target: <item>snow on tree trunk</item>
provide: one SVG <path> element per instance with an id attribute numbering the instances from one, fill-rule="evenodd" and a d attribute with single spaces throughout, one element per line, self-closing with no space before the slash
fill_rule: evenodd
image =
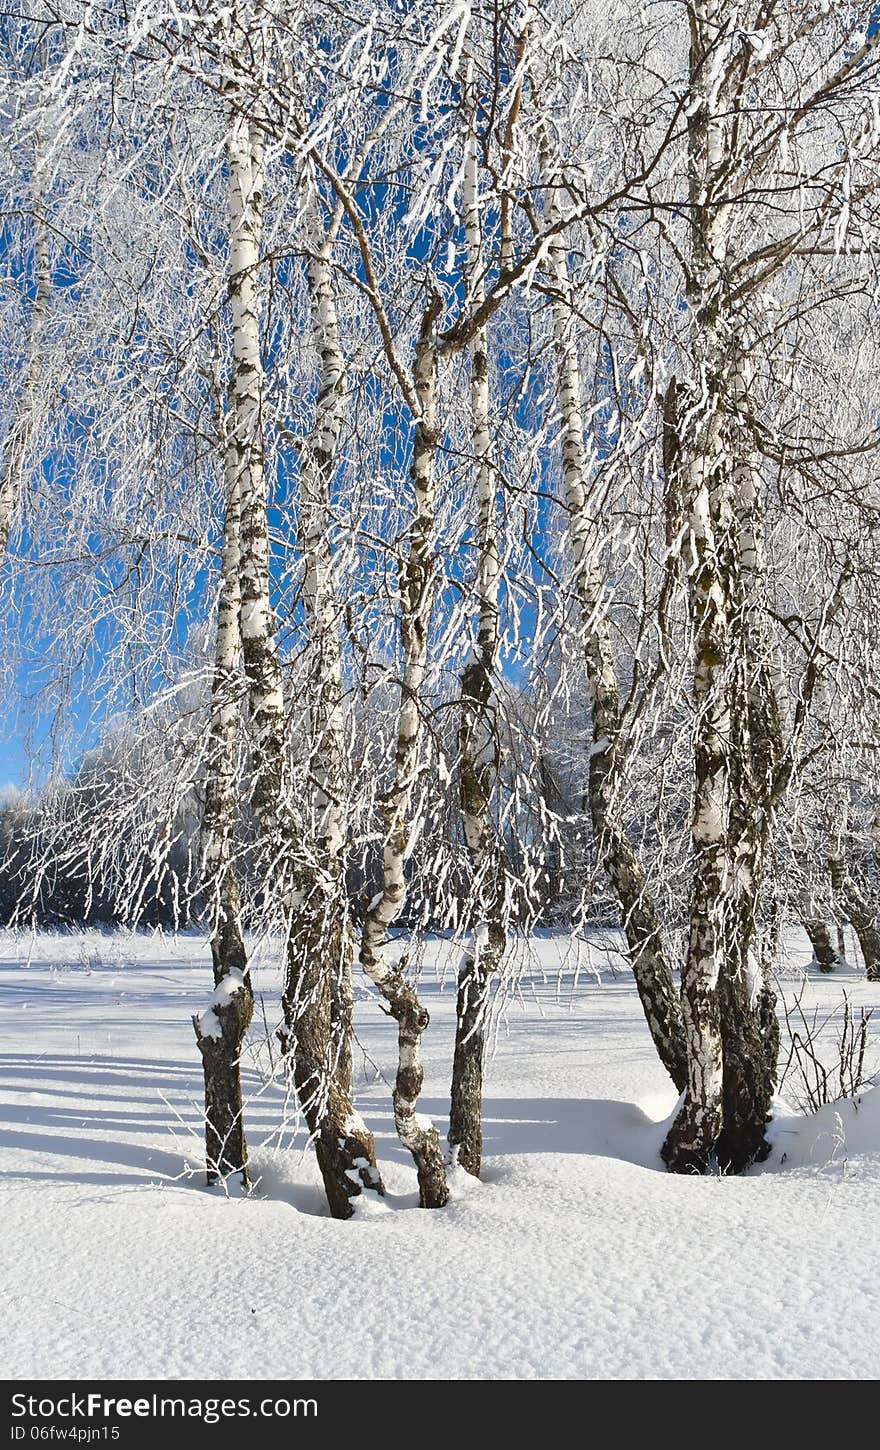
<path id="1" fill-rule="evenodd" d="M 629 837 L 622 804 L 622 709 L 610 630 L 601 561 L 604 521 L 591 485 L 591 469 L 585 446 L 581 396 L 581 376 L 574 325 L 575 312 L 564 239 L 558 232 L 549 246 L 549 267 L 553 284 L 553 318 L 558 374 L 558 395 L 562 424 L 562 470 L 568 514 L 568 533 L 574 568 L 574 586 L 580 611 L 586 669 L 590 693 L 592 740 L 589 768 L 589 804 L 598 853 L 619 902 L 636 984 L 649 1028 L 660 1058 L 680 1092 L 684 1088 L 686 1073 L 683 1025 L 678 996 L 663 946 L 660 922 L 641 861 Z M 549 190 L 547 210 L 551 223 L 558 221 L 549 157 L 543 147 L 544 184 Z"/>
<path id="2" fill-rule="evenodd" d="M 237 699 L 240 663 L 239 520 L 238 485 L 231 448 L 228 443 L 225 450 L 227 495 L 210 719 L 205 769 L 205 802 L 201 833 L 202 878 L 212 921 L 211 943 L 215 993 L 208 1011 L 192 1018 L 204 1070 L 207 1177 L 209 1186 L 233 1173 L 240 1173 L 243 1187 L 249 1186 L 240 1071 L 241 1048 L 253 1014 L 253 992 L 241 928 L 239 886 L 232 856 L 237 807 L 236 764 L 240 723 Z"/>
<path id="3" fill-rule="evenodd" d="M 694 646 L 693 700 L 695 705 L 693 843 L 694 864 L 688 945 L 681 979 L 689 1077 L 682 1106 L 662 1148 L 662 1157 L 674 1172 L 705 1171 L 714 1152 L 722 1169 L 739 1171 L 768 1153 L 765 1130 L 775 1081 L 778 1034 L 773 995 L 763 978 L 757 931 L 782 745 L 766 599 L 766 564 L 757 462 L 743 437 L 749 384 L 743 322 L 729 310 L 727 283 L 731 183 L 730 60 L 735 34 L 719 0 L 704 0 L 694 6 L 691 25 L 692 100 L 687 109 L 691 232 L 689 304 L 693 318 L 691 381 L 677 401 L 682 492 L 685 511 L 689 614 Z"/>
<path id="4" fill-rule="evenodd" d="M 342 657 L 330 535 L 330 494 L 345 406 L 345 367 L 340 343 L 331 267 L 332 234 L 321 225 L 313 170 L 307 167 L 305 178 L 306 221 L 311 242 L 307 262 L 315 350 L 320 363 L 314 427 L 300 450 L 300 543 L 303 560 L 303 610 L 311 655 L 310 706 L 312 737 L 311 770 L 318 814 L 315 849 L 326 876 L 326 890 L 314 899 L 323 919 L 313 925 L 320 939 L 326 937 L 326 968 L 330 985 L 331 1025 L 331 1056 L 341 1092 L 352 1092 L 352 966 L 355 944 L 346 891 L 346 817 L 344 805 L 345 734 Z"/>
<path id="5" fill-rule="evenodd" d="M 419 758 L 422 689 L 426 671 L 428 639 L 435 583 L 432 543 L 435 497 L 435 456 L 437 445 L 437 364 L 434 331 L 441 304 L 439 295 L 432 291 L 423 319 L 414 359 L 414 377 L 419 406 L 414 438 L 412 471 L 414 500 L 407 555 L 400 572 L 400 623 L 403 657 L 394 776 L 383 805 L 384 831 L 381 890 L 369 905 L 363 925 L 360 958 L 365 971 L 384 996 L 398 1025 L 398 1067 L 393 1094 L 394 1119 L 400 1140 L 410 1152 L 416 1165 L 422 1208 L 441 1208 L 448 1200 L 446 1173 L 436 1126 L 416 1110 L 423 1080 L 419 1043 L 430 1017 L 404 973 L 406 958 L 395 966 L 387 959 L 388 930 L 400 914 L 406 898 L 405 864 L 410 807 Z"/>
<path id="6" fill-rule="evenodd" d="M 682 974 L 682 1000 L 687 1051 L 687 1079 L 683 1103 L 661 1151 L 669 1168 L 681 1172 L 705 1171 L 723 1123 L 723 1051 L 718 983 L 725 957 L 733 894 L 729 839 L 731 718 L 729 649 L 733 583 L 731 550 L 732 516 L 728 460 L 725 455 L 722 406 L 727 321 L 721 301 L 727 242 L 728 209 L 721 200 L 720 177 L 728 155 L 728 138 L 718 86 L 730 40 L 722 38 L 719 0 L 697 0 L 691 14 L 691 102 L 688 107 L 689 197 L 691 212 L 690 305 L 694 320 L 693 373 L 679 406 L 682 495 L 687 527 L 688 600 L 694 644 L 693 696 L 695 709 L 694 782 L 692 833 L 694 864 L 688 940 Z"/>
<path id="7" fill-rule="evenodd" d="M 232 123 L 229 145 L 231 218 L 230 285 L 233 321 L 233 374 L 230 399 L 232 451 L 241 504 L 240 632 L 248 690 L 248 709 L 254 761 L 253 804 L 271 860 L 272 886 L 286 915 L 285 1042 L 292 1056 L 295 1084 L 316 1151 L 332 1214 L 343 1219 L 352 1215 L 355 1200 L 365 1190 L 384 1192 L 376 1165 L 373 1138 L 353 1110 L 347 1091 L 336 1077 L 331 1044 L 330 973 L 323 928 L 329 874 L 315 860 L 303 824 L 290 801 L 284 695 L 269 588 L 268 500 L 264 465 L 261 415 L 262 369 L 257 280 L 262 209 L 262 142 L 254 127 L 238 117 Z"/>
<path id="8" fill-rule="evenodd" d="M 506 947 L 506 899 L 503 855 L 489 814 L 498 772 L 498 737 L 493 685 L 499 639 L 498 595 L 500 576 L 496 497 L 496 474 L 491 455 L 488 327 L 480 328 L 471 344 L 471 408 L 477 506 L 476 551 L 477 638 L 475 651 L 462 672 L 459 738 L 461 803 L 465 841 L 472 869 L 477 919 L 471 949 L 465 952 L 459 972 L 449 1134 L 452 1161 L 479 1177 L 482 1148 L 482 1088 L 486 1019 L 491 978 L 498 969 Z M 463 185 L 464 224 L 471 302 L 475 310 L 483 301 L 481 228 L 476 135 L 472 126 L 468 136 Z"/>
<path id="9" fill-rule="evenodd" d="M 779 1042 L 776 1003 L 760 941 L 760 916 L 772 848 L 777 805 L 776 792 L 784 746 L 776 642 L 767 609 L 768 584 L 762 482 L 756 456 L 744 442 L 735 420 L 731 443 L 735 549 L 734 608 L 731 629 L 733 675 L 732 693 L 730 850 L 734 897 L 725 961 L 721 979 L 721 1023 L 724 1061 L 723 1128 L 714 1148 L 721 1169 L 738 1171 L 768 1156 L 765 1128 L 775 1087 Z M 730 393 L 733 407 L 745 414 L 753 378 L 745 354 L 734 366 Z"/>
<path id="10" fill-rule="evenodd" d="M 13 423 L 6 440 L 5 454 L 0 472 L 0 560 L 5 555 L 11 528 L 21 493 L 25 457 L 30 433 L 39 377 L 41 343 L 48 319 L 51 287 L 51 276 L 47 228 L 44 214 L 40 164 L 40 155 L 34 158 L 32 183 L 33 197 L 32 217 L 34 292 L 31 307 L 25 373 Z"/>
<path id="11" fill-rule="evenodd" d="M 730 902 L 728 824 L 730 804 L 728 758 L 731 718 L 727 684 L 729 597 L 729 573 L 718 553 L 712 515 L 718 516 L 720 484 L 713 472 L 717 465 L 717 419 L 712 419 L 706 432 L 705 451 L 692 466 L 689 542 L 694 555 L 690 573 L 690 599 L 695 632 L 695 662 L 693 690 L 697 716 L 694 761 L 695 774 L 692 837 L 695 863 L 690 905 L 690 929 L 682 975 L 682 999 L 687 1051 L 687 1079 L 683 1104 L 663 1147 L 663 1158 L 675 1171 L 704 1171 L 722 1126 L 723 1058 L 718 983 L 725 952 Z"/>

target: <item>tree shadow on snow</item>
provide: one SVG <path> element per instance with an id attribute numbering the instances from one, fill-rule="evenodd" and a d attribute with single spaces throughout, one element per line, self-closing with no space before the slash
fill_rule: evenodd
<path id="1" fill-rule="evenodd" d="M 668 1116 L 675 1104 L 664 1101 L 655 1118 L 637 1103 L 607 1099 L 541 1099 L 532 1101 L 488 1099 L 485 1103 L 483 1137 L 484 1153 L 487 1157 L 542 1153 L 564 1153 L 611 1158 L 665 1173 L 665 1168 L 659 1155 L 668 1124 Z"/>
<path id="2" fill-rule="evenodd" d="M 20 1165 L 0 1168 L 0 1179 L 74 1183 L 118 1187 L 143 1187 L 155 1182 L 187 1189 L 204 1188 L 201 1105 L 202 1083 L 197 1067 L 170 1062 L 91 1056 L 83 1059 L 47 1054 L 0 1054 L 0 1154 L 18 1153 Z M 253 1133 L 269 1132 L 276 1116 L 271 1102 L 257 1099 L 249 1114 Z M 256 1092 L 257 1080 L 245 1076 L 248 1088 Z M 83 1168 L 70 1166 L 70 1160 L 83 1162 Z"/>
<path id="3" fill-rule="evenodd" d="M 676 1100 L 670 1087 L 670 1095 L 658 1094 L 647 1111 L 635 1103 L 608 1099 L 523 1099 L 488 1097 L 484 1100 L 483 1123 L 483 1152 L 486 1160 L 544 1153 L 560 1153 L 611 1158 L 653 1170 L 666 1172 L 659 1153 Z M 360 1110 L 375 1134 L 379 1156 L 411 1164 L 410 1156 L 397 1139 L 390 1109 L 385 1103 L 360 1102 Z M 420 1110 L 433 1118 L 443 1140 L 447 1129 L 448 1102 L 425 1097 L 420 1100 Z M 489 1181 L 505 1174 L 502 1166 L 490 1164 L 483 1176 Z"/>
<path id="4" fill-rule="evenodd" d="M 18 1153 L 18 1165 L 0 1169 L 0 1178 L 121 1188 L 144 1187 L 154 1184 L 204 1192 L 200 1073 L 190 1065 L 137 1059 L 10 1054 L 0 1056 L 0 1091 L 10 1090 L 19 1100 L 0 1105 L 0 1151 Z M 484 1176 L 488 1183 L 508 1177 L 502 1159 L 542 1153 L 561 1153 L 610 1158 L 663 1172 L 659 1150 L 674 1101 L 659 1093 L 647 1106 L 616 1100 L 557 1098 L 516 1099 L 487 1096 L 484 1103 Z M 258 1197 L 282 1202 L 307 1215 L 326 1216 L 327 1209 L 312 1153 L 302 1154 L 303 1137 L 287 1130 L 279 1146 L 279 1090 L 258 1095 L 259 1078 L 246 1071 L 247 1127 Z M 396 1138 L 389 1094 L 375 1083 L 359 1096 L 359 1107 L 376 1136 L 378 1160 L 412 1167 L 412 1159 Z M 419 1107 L 433 1117 L 443 1140 L 447 1129 L 448 1100 L 425 1097 Z"/>

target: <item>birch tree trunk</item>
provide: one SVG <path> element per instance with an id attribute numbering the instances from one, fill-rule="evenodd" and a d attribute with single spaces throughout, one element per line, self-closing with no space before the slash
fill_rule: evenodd
<path id="1" fill-rule="evenodd" d="M 784 747 L 777 646 L 768 612 L 768 579 L 762 484 L 758 460 L 745 440 L 744 420 L 753 375 L 746 356 L 739 357 L 733 371 L 730 395 L 734 411 L 729 449 L 733 463 L 735 572 L 732 629 L 733 654 L 731 760 L 732 775 L 730 846 L 734 899 L 726 958 L 721 976 L 721 1023 L 724 1060 L 723 1127 L 714 1149 L 720 1168 L 737 1172 L 768 1155 L 765 1131 L 776 1081 L 779 1035 L 776 1004 L 760 942 L 760 912 L 768 875 L 775 820 L 775 795 Z M 736 342 L 741 348 L 748 339 L 740 328 Z"/>
<path id="2" fill-rule="evenodd" d="M 352 966 L 355 944 L 345 885 L 346 849 L 345 781 L 344 776 L 345 734 L 342 657 L 330 535 L 330 494 L 345 406 L 345 367 L 341 349 L 331 267 L 332 229 L 327 232 L 321 224 L 312 167 L 306 170 L 306 215 L 310 238 L 308 273 L 315 349 L 320 363 L 314 427 L 300 451 L 300 540 L 304 566 L 303 609 L 311 653 L 310 710 L 313 746 L 311 766 L 318 816 L 316 852 L 326 874 L 325 888 L 314 903 L 321 908 L 321 919 L 313 924 L 313 932 L 322 943 L 330 986 L 331 1032 L 330 1055 L 341 1092 L 350 1094 L 352 1083 Z"/>
<path id="3" fill-rule="evenodd" d="M 231 393 L 231 435 L 235 472 L 241 500 L 241 596 L 240 623 L 254 761 L 253 804 L 271 860 L 272 886 L 288 920 L 284 1001 L 286 1043 L 292 1055 L 294 1081 L 316 1151 L 333 1217 L 347 1218 L 353 1211 L 353 1201 L 365 1190 L 384 1191 L 376 1166 L 373 1138 L 355 1112 L 331 1060 L 331 992 L 322 929 L 316 939 L 315 922 L 324 923 L 328 873 L 315 866 L 302 823 L 290 802 L 284 697 L 269 590 L 268 502 L 264 467 L 261 414 L 262 376 L 257 280 L 262 203 L 262 142 L 254 126 L 238 117 L 232 123 L 229 146 L 231 221 L 230 290 L 233 318 L 233 373 Z"/>
<path id="4" fill-rule="evenodd" d="M 13 424 L 6 439 L 5 454 L 0 472 L 0 560 L 5 555 L 11 528 L 21 494 L 24 463 L 30 433 L 39 376 L 41 346 L 49 315 L 51 279 L 48 236 L 44 214 L 39 153 L 33 162 L 33 205 L 32 209 L 34 294 L 31 307 L 24 378 Z"/>
<path id="5" fill-rule="evenodd" d="M 825 805 L 823 827 L 829 842 L 828 865 L 832 891 L 838 908 L 850 923 L 857 938 L 864 962 L 867 980 L 880 981 L 880 929 L 876 908 L 860 889 L 849 870 L 847 846 L 850 830 L 849 786 L 844 776 L 831 781 Z M 816 703 L 820 719 L 820 726 L 826 742 L 826 757 L 831 761 L 836 751 L 836 744 L 832 705 L 824 669 L 817 684 Z"/>
<path id="6" fill-rule="evenodd" d="M 802 924 L 810 942 L 813 953 L 813 958 L 823 973 L 832 973 L 840 964 L 840 955 L 832 940 L 830 931 L 826 921 L 813 913 L 810 894 L 808 890 L 802 903 Z"/>
<path id="7" fill-rule="evenodd" d="M 435 457 L 437 445 L 437 362 L 434 331 L 442 300 L 433 291 L 424 315 L 414 361 L 414 378 L 419 407 L 413 446 L 414 505 L 406 561 L 401 567 L 401 631 L 403 658 L 394 777 L 384 803 L 384 830 L 382 887 L 367 910 L 363 926 L 360 957 L 366 973 L 383 994 L 398 1025 L 398 1067 L 393 1094 L 394 1117 L 399 1138 L 412 1155 L 417 1171 L 421 1207 L 440 1208 L 448 1201 L 446 1170 L 435 1125 L 415 1110 L 424 1078 L 420 1058 L 420 1040 L 430 1017 L 404 973 L 406 958 L 396 967 L 387 958 L 388 930 L 401 913 L 406 898 L 405 863 L 410 806 L 419 759 L 421 698 L 426 669 L 428 638 L 435 584 L 432 544 L 435 498 Z"/>
<path id="8" fill-rule="evenodd" d="M 773 648 L 766 611 L 766 564 L 757 462 L 743 436 L 748 373 L 743 320 L 730 312 L 726 287 L 731 199 L 734 190 L 729 75 L 735 32 L 720 0 L 703 0 L 691 9 L 691 103 L 688 107 L 691 237 L 689 304 L 694 317 L 692 381 L 684 396 L 679 445 L 688 529 L 689 612 L 694 642 L 693 696 L 695 707 L 693 842 L 694 863 L 689 938 L 681 982 L 689 1074 L 682 1106 L 661 1151 L 673 1172 L 706 1171 L 714 1153 L 722 1170 L 739 1171 L 769 1152 L 764 1130 L 775 1083 L 778 1036 L 774 998 L 763 976 L 757 938 L 782 746 L 779 704 L 772 669 Z"/>
<path id="9" fill-rule="evenodd" d="M 568 533 L 574 568 L 574 586 L 581 615 L 585 661 L 590 694 L 592 739 L 589 769 L 589 804 L 598 853 L 619 902 L 635 980 L 649 1029 L 660 1057 L 679 1092 L 685 1086 L 686 1068 L 682 1015 L 672 974 L 664 953 L 660 923 L 641 862 L 629 836 L 622 806 L 622 707 L 609 626 L 601 561 L 602 521 L 590 482 L 590 466 L 585 447 L 581 395 L 581 374 L 573 325 L 574 309 L 563 233 L 557 233 L 549 248 L 549 268 L 553 286 L 553 318 L 562 431 L 562 468 L 568 514 Z M 549 159 L 544 149 L 542 160 L 550 223 L 558 221 L 558 211 L 552 190 Z"/>
<path id="10" fill-rule="evenodd" d="M 850 813 L 849 788 L 844 769 L 832 695 L 829 685 L 826 657 L 824 649 L 817 657 L 813 704 L 819 735 L 819 759 L 821 767 L 817 788 L 821 803 L 816 824 L 827 845 L 826 853 L 820 853 L 821 867 L 827 867 L 836 913 L 850 922 L 860 946 L 868 980 L 880 980 L 880 927 L 876 904 L 867 899 L 850 873 L 847 857 Z M 804 924 L 813 946 L 814 956 L 821 969 L 829 972 L 841 963 L 843 952 L 833 946 L 827 925 L 804 912 Z M 818 640 L 823 626 L 828 627 L 828 609 L 808 585 L 806 611 L 810 630 Z M 802 874 L 809 881 L 811 864 L 806 861 Z"/>
<path id="11" fill-rule="evenodd" d="M 232 450 L 226 445 L 227 499 L 206 769 L 205 803 L 201 834 L 202 877 L 208 897 L 212 923 L 211 945 L 215 991 L 207 1012 L 192 1018 L 204 1070 L 207 1179 L 209 1186 L 234 1173 L 240 1173 L 243 1188 L 249 1187 L 240 1072 L 241 1048 L 253 1015 L 253 993 L 240 921 L 240 892 L 232 857 L 233 835 L 237 813 L 236 764 L 240 721 L 237 699 L 240 663 L 239 517 L 238 488 Z"/>
<path id="12" fill-rule="evenodd" d="M 720 518 L 722 485 L 717 470 L 717 420 L 711 420 L 704 434 L 704 452 L 690 468 L 691 505 L 689 527 L 693 560 L 690 570 L 690 595 L 696 654 L 693 688 L 697 719 L 694 753 L 694 808 L 692 836 L 695 863 L 690 905 L 690 929 L 682 975 L 682 999 L 687 1051 L 687 1078 L 683 1105 L 662 1149 L 663 1158 L 674 1171 L 705 1171 L 722 1126 L 723 1057 L 718 983 L 725 952 L 731 905 L 728 831 L 730 800 L 728 752 L 731 727 L 728 676 L 730 569 L 716 546 L 716 525 L 730 522 Z"/>
<path id="13" fill-rule="evenodd" d="M 499 750 L 494 697 L 494 678 L 499 638 L 498 597 L 500 574 L 494 468 L 491 457 L 488 327 L 480 328 L 471 345 L 471 409 L 477 507 L 476 547 L 477 645 L 461 676 L 460 785 L 465 841 L 472 869 L 478 918 L 470 951 L 465 953 L 459 972 L 449 1136 L 451 1160 L 478 1178 L 481 1166 L 483 1065 L 490 980 L 500 965 L 506 946 L 506 898 L 503 853 L 491 822 L 490 809 L 498 772 Z M 484 299 L 476 133 L 473 125 L 468 136 L 464 176 L 464 223 L 471 304 L 476 310 Z"/>
<path id="14" fill-rule="evenodd" d="M 723 1124 L 723 1053 L 718 982 L 725 956 L 732 902 L 729 847 L 730 779 L 729 755 L 731 723 L 729 662 L 732 585 L 730 480 L 726 475 L 721 406 L 724 386 L 725 326 L 721 298 L 727 246 L 728 210 L 722 202 L 721 177 L 728 158 L 728 138 L 716 76 L 724 61 L 720 51 L 721 10 L 717 0 L 700 0 L 691 7 L 691 103 L 688 108 L 689 198 L 691 213 L 691 284 L 689 301 L 694 317 L 694 380 L 685 393 L 680 452 L 690 558 L 687 562 L 689 604 L 695 655 L 693 690 L 696 719 L 692 837 L 694 864 L 688 944 L 682 974 L 682 1000 L 687 1051 L 687 1078 L 683 1103 L 661 1151 L 669 1168 L 681 1172 L 705 1171 Z"/>
<path id="15" fill-rule="evenodd" d="M 818 792 L 811 782 L 802 795 L 792 832 L 792 850 L 798 874 L 797 907 L 798 917 L 811 945 L 814 961 L 823 973 L 831 973 L 841 964 L 843 952 L 835 947 L 828 921 L 823 913 L 823 904 L 819 887 L 828 866 L 827 854 L 816 851 L 811 845 L 807 829 L 808 822 L 813 831 L 817 828 L 812 798 L 824 790 L 824 783 Z M 789 741 L 790 775 L 794 774 L 795 764 L 794 751 L 797 710 L 789 692 L 780 690 L 780 700 L 785 706 L 784 733 Z M 817 691 L 821 684 L 821 670 L 817 663 L 815 683 L 810 692 L 810 702 L 815 708 Z M 819 629 L 822 624 L 822 611 L 819 607 L 811 626 Z M 813 614 L 818 601 L 812 600 L 808 614 Z M 802 626 L 806 635 L 806 622 L 802 621 Z"/>
<path id="16" fill-rule="evenodd" d="M 841 957 L 832 940 L 830 929 L 826 921 L 817 911 L 812 880 L 813 870 L 806 842 L 803 838 L 803 828 L 799 825 L 795 848 L 795 857 L 802 880 L 799 896 L 800 919 L 811 945 L 815 962 L 823 973 L 831 973 L 840 965 Z"/>
<path id="17" fill-rule="evenodd" d="M 841 835 L 836 849 L 829 862 L 832 888 L 858 940 L 865 966 L 866 978 L 871 981 L 880 981 L 880 929 L 875 908 L 865 897 L 851 875 L 846 858 L 846 835 Z"/>

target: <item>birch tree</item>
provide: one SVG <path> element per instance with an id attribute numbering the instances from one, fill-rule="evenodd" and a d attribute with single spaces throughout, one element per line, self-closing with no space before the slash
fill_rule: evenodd
<path id="1" fill-rule="evenodd" d="M 549 219 L 557 229 L 548 251 L 558 383 L 562 463 L 575 591 L 581 618 L 582 642 L 589 686 L 592 741 L 589 758 L 589 803 L 597 849 L 619 900 L 636 983 L 654 1043 L 677 1088 L 684 1086 L 685 1072 L 681 1015 L 672 975 L 664 954 L 660 924 L 642 866 L 632 846 L 622 812 L 621 793 L 623 713 L 607 614 L 606 586 L 602 570 L 602 549 L 607 525 L 602 516 L 601 496 L 586 443 L 582 406 L 582 382 L 574 328 L 577 309 L 569 278 L 566 243 L 559 225 L 563 177 L 555 171 L 546 131 L 540 142 L 542 176 Z"/>
<path id="2" fill-rule="evenodd" d="M 248 690 L 248 709 L 256 766 L 252 800 L 271 855 L 275 890 L 288 917 L 285 1009 L 297 1088 L 311 1130 L 333 1215 L 346 1218 L 352 1211 L 352 1202 L 365 1188 L 382 1193 L 371 1135 L 351 1107 L 346 1087 L 328 1056 L 331 1049 L 330 975 L 302 929 L 306 905 L 312 920 L 322 920 L 323 914 L 313 908 L 313 898 L 326 890 L 322 871 L 313 867 L 301 822 L 291 802 L 289 792 L 284 694 L 269 589 L 269 554 L 261 414 L 262 366 L 258 302 L 259 241 L 261 217 L 263 140 L 255 123 L 236 116 L 232 124 L 229 152 L 231 222 L 230 289 L 233 317 L 233 371 L 230 412 L 235 481 L 241 497 L 240 631 Z"/>
<path id="3" fill-rule="evenodd" d="M 253 1014 L 253 993 L 241 921 L 241 898 L 234 857 L 234 834 L 238 811 L 238 793 L 240 632 L 239 483 L 231 443 L 227 448 L 227 499 L 217 617 L 214 677 L 212 689 L 201 839 L 202 870 L 207 889 L 212 926 L 211 943 L 215 990 L 208 1010 L 192 1019 L 204 1066 L 207 1178 L 209 1186 L 239 1171 L 244 1189 L 249 1187 L 240 1069 L 243 1042 Z"/>
<path id="4" fill-rule="evenodd" d="M 300 535 L 304 569 L 303 596 L 307 631 L 312 653 L 311 721 L 313 745 L 313 774 L 318 815 L 315 849 L 325 865 L 330 891 L 323 906 L 317 941 L 309 949 L 327 953 L 330 985 L 332 1030 L 330 1050 L 343 1093 L 351 1093 L 352 969 L 354 938 L 346 896 L 345 730 L 342 712 L 343 667 L 330 538 L 330 483 L 336 466 L 345 395 L 345 365 L 341 349 L 331 266 L 332 242 L 342 217 L 338 207 L 329 229 L 322 226 L 313 166 L 305 171 L 305 208 L 309 242 L 308 279 L 312 310 L 314 343 L 320 364 L 313 430 L 300 451 Z"/>
<path id="5" fill-rule="evenodd" d="M 48 238 L 43 209 L 40 157 L 35 156 L 32 173 L 33 202 L 32 211 L 33 298 L 31 303 L 24 374 L 17 403 L 15 420 L 7 434 L 0 478 L 0 557 L 5 553 L 17 506 L 20 498 L 31 427 L 31 419 L 35 407 L 41 367 L 41 345 L 48 319 L 51 290 Z"/>
<path id="6" fill-rule="evenodd" d="M 774 149 L 781 132 L 793 138 L 803 121 L 838 98 L 845 109 L 854 71 L 873 67 L 873 41 L 849 48 L 840 32 L 830 31 L 830 73 L 781 120 L 754 109 L 764 67 L 802 40 L 786 15 L 764 26 L 758 11 L 732 14 L 713 3 L 690 4 L 690 97 L 687 112 L 689 210 L 688 301 L 694 325 L 690 372 L 679 418 L 690 614 L 694 638 L 695 766 L 691 927 L 682 985 L 689 1068 L 685 1102 L 664 1146 L 665 1161 L 680 1172 L 705 1167 L 713 1149 L 723 1167 L 741 1168 L 768 1152 L 763 1132 L 775 1080 L 776 1034 L 770 990 L 756 979 L 752 945 L 773 822 L 788 770 L 780 770 L 779 711 L 767 662 L 763 605 L 760 505 L 753 467 L 737 445 L 736 426 L 743 413 L 745 314 L 793 255 L 817 244 L 826 221 L 845 200 L 852 152 L 839 158 L 828 189 L 801 183 L 799 216 L 792 218 L 792 230 L 762 245 L 743 245 L 742 216 L 747 189 L 762 172 L 772 178 Z M 819 14 L 806 27 L 815 40 L 824 22 Z M 756 119 L 747 148 L 746 105 Z M 804 215 L 805 197 L 814 209 Z"/>
<path id="7" fill-rule="evenodd" d="M 506 945 L 507 894 L 503 853 L 490 812 L 497 781 L 500 749 L 495 681 L 499 644 L 499 592 L 501 577 L 497 513 L 497 467 L 493 458 L 492 417 L 490 389 L 489 326 L 484 322 L 470 344 L 472 439 L 476 497 L 475 600 L 477 617 L 475 647 L 461 675 L 460 786 L 464 835 L 473 874 L 477 921 L 470 950 L 466 951 L 459 971 L 449 1133 L 452 1161 L 479 1177 L 482 1151 L 482 1081 L 490 982 L 501 963 Z M 466 294 L 472 307 L 479 308 L 485 301 L 485 265 L 483 253 L 483 203 L 481 199 L 477 104 L 472 79 L 465 89 L 466 127 L 462 184 L 462 204 L 467 286 Z M 516 75 L 505 130 L 505 149 L 509 160 L 521 97 L 522 77 Z M 510 238 L 504 215 L 501 226 L 502 265 L 510 267 Z M 510 193 L 504 189 L 500 206 L 510 208 Z M 517 47 L 521 61 L 523 42 Z"/>

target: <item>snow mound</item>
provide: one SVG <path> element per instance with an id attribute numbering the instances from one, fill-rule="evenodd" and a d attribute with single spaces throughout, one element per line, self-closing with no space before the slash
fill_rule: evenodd
<path id="1" fill-rule="evenodd" d="M 858 1163 L 863 1172 L 880 1174 L 880 1087 L 872 1086 L 855 1097 L 827 1104 L 814 1114 L 806 1116 L 795 1112 L 790 1105 L 781 1100 L 777 1102 L 768 1135 L 774 1150 L 762 1171 L 839 1168 L 844 1164 Z"/>

